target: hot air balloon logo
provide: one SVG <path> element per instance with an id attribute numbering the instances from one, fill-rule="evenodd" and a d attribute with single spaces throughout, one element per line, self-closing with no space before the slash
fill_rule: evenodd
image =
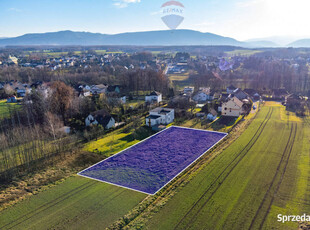
<path id="1" fill-rule="evenodd" d="M 184 9 L 185 9 L 183 4 L 177 1 L 168 1 L 161 6 L 162 10 L 162 19 L 165 24 L 172 30 L 173 30 L 177 29 L 184 19 Z"/>

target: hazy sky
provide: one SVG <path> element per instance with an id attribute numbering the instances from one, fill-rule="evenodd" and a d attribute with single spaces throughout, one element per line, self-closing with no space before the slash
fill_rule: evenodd
<path id="1" fill-rule="evenodd" d="M 160 6 L 167 1 L 151 0 L 0 0 L 0 37 L 8 37 L 21 35 L 26 33 L 49 32 L 63 30 L 84 31 L 105 33 L 110 34 L 125 32 L 157 30 L 163 30 L 168 28 L 161 22 Z M 283 0 L 180 0 L 186 8 L 185 19 L 179 29 L 190 29 L 214 33 L 225 36 L 229 36 L 241 40 L 281 35 L 298 37 L 302 36 L 306 37 L 310 37 L 310 31 L 309 27 L 310 21 L 310 0 L 295 0 L 293 1 Z"/>

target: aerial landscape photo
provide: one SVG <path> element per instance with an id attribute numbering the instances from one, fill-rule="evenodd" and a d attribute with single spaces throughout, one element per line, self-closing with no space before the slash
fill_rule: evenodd
<path id="1" fill-rule="evenodd" d="M 275 0 L 182 0 L 178 1 L 132 0 L 0 0 L 0 230 L 87 230 L 186 230 L 310 230 L 310 0 L 285 1 Z"/>

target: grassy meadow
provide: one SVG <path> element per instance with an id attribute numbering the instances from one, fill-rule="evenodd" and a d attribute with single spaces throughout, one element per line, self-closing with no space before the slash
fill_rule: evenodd
<path id="1" fill-rule="evenodd" d="M 0 213 L 0 229 L 89 229 L 103 229 L 136 206 L 141 201 L 146 197 L 146 195 L 122 188 L 76 176 L 74 176 L 60 184 L 36 195 L 18 204 L 11 208 L 5 210 Z"/>
<path id="2" fill-rule="evenodd" d="M 10 110 L 14 110 L 14 109 L 19 107 L 19 105 L 15 103 L 6 103 L 6 100 L 0 100 L 0 119 L 5 118 L 9 116 L 10 116 Z"/>

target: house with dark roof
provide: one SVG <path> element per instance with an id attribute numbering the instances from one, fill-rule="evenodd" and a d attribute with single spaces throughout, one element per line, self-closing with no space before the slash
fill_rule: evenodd
<path id="1" fill-rule="evenodd" d="M 283 88 L 279 88 L 281 89 L 273 89 L 272 92 L 272 98 L 275 100 L 280 100 L 284 101 L 285 100 L 285 96 L 286 98 L 289 94 L 287 90 Z"/>
<path id="2" fill-rule="evenodd" d="M 115 93 L 119 94 L 121 91 L 121 86 L 117 85 L 112 85 L 114 86 L 111 85 L 107 87 L 107 93 Z"/>
<path id="3" fill-rule="evenodd" d="M 232 97 L 230 98 L 236 97 L 241 101 L 245 99 L 249 99 L 250 97 L 250 96 L 239 88 L 236 89 L 232 92 L 230 97 Z"/>
<path id="4" fill-rule="evenodd" d="M 94 112 L 89 115 L 85 120 L 85 125 L 87 126 L 100 125 L 106 129 L 109 129 L 115 126 L 115 119 L 105 110 L 101 110 Z"/>
<path id="5" fill-rule="evenodd" d="M 174 114 L 174 109 L 157 107 L 159 108 L 157 108 L 153 110 L 151 110 L 148 117 L 146 117 L 146 125 L 150 127 L 161 125 L 167 125 L 173 122 L 174 120 L 175 115 Z"/>
<path id="6" fill-rule="evenodd" d="M 162 94 L 156 91 L 153 91 L 150 95 L 146 95 L 145 98 L 145 102 L 152 104 L 153 103 L 158 103 L 162 101 Z"/>
<path id="7" fill-rule="evenodd" d="M 230 98 L 227 102 L 223 103 L 222 108 L 222 116 L 234 117 L 238 117 L 243 114 L 243 105 L 245 104 L 236 97 L 232 97 L 234 98 Z"/>
<path id="8" fill-rule="evenodd" d="M 227 94 L 232 94 L 233 92 L 233 90 L 234 92 L 237 88 L 232 85 L 231 84 L 228 88 L 227 86 Z"/>
<path id="9" fill-rule="evenodd" d="M 211 89 L 206 87 L 200 87 L 198 92 L 193 96 L 193 100 L 198 103 L 203 103 L 207 101 L 212 101 L 213 99 L 213 95 L 211 93 Z"/>
<path id="10" fill-rule="evenodd" d="M 259 92 L 253 89 L 244 89 L 243 91 L 249 95 L 254 101 L 256 101 L 260 100 L 261 97 L 259 93 L 257 93 Z"/>
<path id="11" fill-rule="evenodd" d="M 7 103 L 16 103 L 17 101 L 16 95 L 15 97 L 14 95 L 7 98 Z"/>

